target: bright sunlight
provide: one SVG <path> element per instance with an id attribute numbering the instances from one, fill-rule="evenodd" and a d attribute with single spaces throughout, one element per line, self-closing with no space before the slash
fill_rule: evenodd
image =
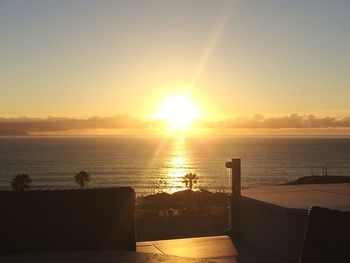
<path id="1" fill-rule="evenodd" d="M 179 95 L 175 96 L 171 96 L 165 99 L 160 106 L 158 111 L 155 117 L 167 122 L 169 128 L 175 130 L 187 128 L 197 119 L 199 118 L 201 114 L 198 107 L 191 98 L 185 95 Z"/>

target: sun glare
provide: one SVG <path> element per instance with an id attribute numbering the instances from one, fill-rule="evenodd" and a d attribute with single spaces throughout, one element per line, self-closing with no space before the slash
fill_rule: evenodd
<path id="1" fill-rule="evenodd" d="M 190 97 L 183 95 L 176 96 L 171 96 L 164 100 L 159 109 L 156 117 L 167 122 L 169 129 L 183 129 L 189 127 L 194 121 L 200 117 L 200 112 L 197 106 Z"/>

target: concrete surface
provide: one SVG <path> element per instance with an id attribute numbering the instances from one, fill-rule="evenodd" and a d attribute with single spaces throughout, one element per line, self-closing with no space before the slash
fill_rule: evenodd
<path id="1" fill-rule="evenodd" d="M 241 240 L 235 240 L 234 243 L 236 248 L 239 253 L 237 260 L 238 263 L 286 263 L 286 261 L 276 256 L 261 248 L 260 248 L 248 243 Z"/>
<path id="2" fill-rule="evenodd" d="M 0 263 L 20 263 L 24 262 L 29 263 L 62 263 L 60 262 L 69 263 L 78 263 L 82 262 L 89 263 L 113 263 L 117 262 L 128 263 L 165 263 L 163 262 L 172 263 L 202 263 L 211 262 L 201 259 L 187 258 L 169 255 L 146 253 L 141 253 L 122 251 L 76 251 L 72 252 L 58 252 L 36 253 L 29 253 L 0 256 Z"/>
<path id="3" fill-rule="evenodd" d="M 137 242 L 137 252 L 154 253 L 159 253 L 167 255 L 172 255 L 184 257 L 188 257 L 208 260 L 212 262 L 237 262 L 236 258 L 238 254 L 231 240 L 228 236 L 215 236 L 213 237 L 206 237 L 192 238 L 176 239 L 164 240 L 141 242 Z"/>
<path id="4" fill-rule="evenodd" d="M 286 208 L 303 209 L 308 209 L 312 206 L 316 205 L 328 208 L 346 211 L 350 211 L 350 184 L 344 183 L 342 184 L 321 184 L 299 185 L 288 185 L 268 186 L 264 186 L 245 189 L 242 190 L 242 196 L 243 196 Z"/>
<path id="5" fill-rule="evenodd" d="M 232 241 L 228 236 L 215 236 L 211 237 L 203 237 L 165 240 L 141 242 L 137 242 L 137 252 L 151 253 L 155 253 L 185 257 L 188 257 L 206 260 L 212 262 L 229 263 L 229 262 L 233 263 L 237 262 L 242 263 L 286 263 L 283 260 L 271 254 L 267 251 L 245 242 L 241 240 L 236 240 Z"/>

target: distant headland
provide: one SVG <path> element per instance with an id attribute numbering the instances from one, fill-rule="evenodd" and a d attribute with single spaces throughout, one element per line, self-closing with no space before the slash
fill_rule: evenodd
<path id="1" fill-rule="evenodd" d="M 25 131 L 16 129 L 0 129 L 0 136 L 30 136 L 30 134 Z"/>
<path id="2" fill-rule="evenodd" d="M 327 175 L 314 175 L 310 176 L 307 176 L 299 178 L 297 180 L 286 183 L 287 185 L 291 185 L 310 184 L 321 184 L 340 183 L 350 183 L 350 176 L 345 176 Z"/>

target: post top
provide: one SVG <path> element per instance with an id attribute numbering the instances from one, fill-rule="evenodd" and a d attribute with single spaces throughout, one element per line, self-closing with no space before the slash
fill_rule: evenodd
<path id="1" fill-rule="evenodd" d="M 240 164 L 241 160 L 240 158 L 232 158 L 232 161 L 230 162 L 226 162 L 225 165 L 226 168 L 233 168 L 234 165 Z"/>

